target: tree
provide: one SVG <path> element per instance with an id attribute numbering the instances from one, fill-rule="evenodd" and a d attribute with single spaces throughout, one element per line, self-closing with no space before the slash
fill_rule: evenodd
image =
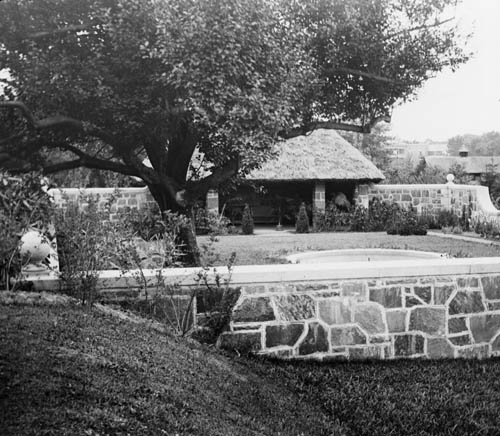
<path id="1" fill-rule="evenodd" d="M 470 156 L 496 156 L 500 155 L 500 132 L 493 132 L 488 132 L 481 135 L 471 135 L 473 134 L 458 135 L 453 137 L 448 140 L 448 151 L 450 155 L 457 156 L 459 155 L 459 151 L 464 145 L 468 150 Z"/>
<path id="2" fill-rule="evenodd" d="M 111 171 L 143 179 L 160 207 L 189 216 L 192 205 L 210 189 L 218 187 L 231 178 L 244 175 L 270 157 L 279 138 L 302 134 L 320 126 L 367 133 L 381 119 L 387 120 L 394 103 L 410 98 L 428 77 L 446 66 L 455 67 L 467 59 L 451 21 L 436 19 L 453 0 L 409 2 L 405 0 L 381 0 L 376 2 L 361 0 L 163 0 L 5 0 L 0 3 L 0 67 L 9 69 L 0 106 L 0 166 L 17 173 L 41 167 L 46 174 L 80 167 Z M 183 237 L 191 250 L 193 262 L 199 261 L 193 229 L 185 229 Z M 195 152 L 204 171 L 190 167 Z M 142 163 L 147 156 L 153 168 Z"/>
<path id="3" fill-rule="evenodd" d="M 379 123 L 372 128 L 370 133 L 363 133 L 343 132 L 342 136 L 354 146 L 357 148 L 381 170 L 386 171 L 390 165 L 390 152 L 387 147 L 389 142 L 392 138 L 388 135 L 389 127 L 388 123 Z"/>

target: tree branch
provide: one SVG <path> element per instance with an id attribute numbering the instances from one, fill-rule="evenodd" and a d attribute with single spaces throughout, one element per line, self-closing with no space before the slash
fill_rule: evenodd
<path id="1" fill-rule="evenodd" d="M 383 40 L 385 41 L 399 35 L 416 31 L 440 26 L 449 22 L 455 19 L 455 16 L 454 16 L 447 19 L 440 21 L 435 21 L 435 23 L 431 24 L 425 24 L 408 29 L 404 29 L 400 31 L 385 36 Z"/>
<path id="2" fill-rule="evenodd" d="M 24 135 L 24 133 L 19 133 L 10 136 L 4 139 L 0 140 L 0 146 L 1 146 L 10 142 L 16 139 L 19 139 L 23 137 Z"/>
<path id="3" fill-rule="evenodd" d="M 35 40 L 42 39 L 46 37 L 58 35 L 73 32 L 84 31 L 89 29 L 95 26 L 95 24 L 87 23 L 85 24 L 73 25 L 58 29 L 51 30 L 47 31 L 42 31 L 34 33 L 28 35 L 23 39 L 28 40 Z"/>
<path id="4" fill-rule="evenodd" d="M 72 128 L 82 132 L 91 136 L 94 136 L 104 141 L 113 146 L 114 140 L 113 136 L 104 130 L 95 127 L 87 126 L 84 122 L 70 117 L 60 116 L 48 117 L 40 120 L 36 119 L 30 109 L 23 102 L 17 101 L 4 101 L 0 103 L 0 108 L 5 108 L 15 110 L 19 110 L 27 121 L 29 127 L 33 130 L 38 130 L 68 128 Z"/>
<path id="5" fill-rule="evenodd" d="M 348 131 L 359 133 L 370 133 L 373 127 L 378 123 L 383 121 L 389 123 L 391 122 L 391 117 L 388 115 L 384 115 L 373 118 L 369 123 L 360 125 L 331 121 L 316 121 L 306 128 L 302 127 L 297 128 L 281 133 L 280 136 L 285 139 L 289 139 L 295 137 L 304 135 L 316 129 L 324 129 Z"/>
<path id="6" fill-rule="evenodd" d="M 396 84 L 404 84 L 404 82 L 399 80 L 386 77 L 378 74 L 360 70 L 344 67 L 340 67 L 332 69 L 324 71 L 328 74 L 335 75 L 342 75 L 346 74 L 355 75 L 368 78 L 374 80 L 387 83 Z"/>
<path id="7" fill-rule="evenodd" d="M 235 158 L 229 161 L 222 167 L 215 170 L 211 175 L 199 180 L 189 182 L 187 186 L 187 194 L 192 200 L 204 195 L 211 189 L 217 188 L 221 183 L 226 181 L 237 173 L 239 166 L 239 160 Z"/>

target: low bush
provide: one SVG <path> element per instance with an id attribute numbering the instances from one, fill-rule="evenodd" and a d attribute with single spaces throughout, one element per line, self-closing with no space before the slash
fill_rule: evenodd
<path id="1" fill-rule="evenodd" d="M 202 271 L 199 272 L 196 279 L 199 285 L 196 295 L 196 301 L 199 326 L 193 333 L 193 337 L 201 342 L 214 344 L 222 332 L 228 327 L 233 309 L 240 295 L 240 288 L 235 288 L 230 286 L 233 266 L 236 259 L 236 253 L 232 252 L 226 263 L 229 273 L 228 278 L 223 280 L 214 268 L 214 275 L 215 279 L 212 283 L 208 279 L 209 268 L 205 267 Z"/>
<path id="2" fill-rule="evenodd" d="M 401 211 L 401 207 L 397 203 L 393 202 L 383 201 L 376 197 L 369 201 L 368 214 L 368 218 L 366 222 L 366 229 L 363 231 L 387 231 L 388 226 Z"/>
<path id="3" fill-rule="evenodd" d="M 352 214 L 351 223 L 351 231 L 358 231 L 356 232 L 366 231 L 370 217 L 369 216 L 368 209 L 361 205 L 356 205 L 353 210 Z"/>
<path id="4" fill-rule="evenodd" d="M 236 231 L 230 220 L 222 214 L 212 211 L 207 211 L 205 207 L 196 206 L 194 210 L 194 218 L 196 233 L 198 235 L 204 235 L 208 234 L 216 236 L 225 235 L 236 232 Z"/>
<path id="5" fill-rule="evenodd" d="M 449 227 L 455 227 L 459 225 L 460 218 L 452 211 L 450 210 L 441 210 L 438 215 L 437 220 L 437 222 L 438 228 Z"/>
<path id="6" fill-rule="evenodd" d="M 412 235 L 427 235 L 426 221 L 418 216 L 414 208 L 410 206 L 408 209 L 401 209 L 392 216 L 386 229 L 388 234 L 405 236 Z"/>
<path id="7" fill-rule="evenodd" d="M 314 218 L 314 231 L 334 231 L 347 229 L 351 231 L 365 232 L 378 231 L 386 231 L 390 234 L 412 235 L 425 235 L 427 232 L 427 225 L 426 218 L 422 216 L 418 216 L 414 208 L 404 209 L 400 207 L 397 203 L 384 202 L 377 198 L 375 198 L 370 201 L 368 209 L 361 205 L 357 205 L 353 208 L 346 210 L 338 208 L 333 202 L 329 203 L 324 213 L 315 211 Z"/>
<path id="8" fill-rule="evenodd" d="M 472 227 L 474 232 L 485 238 L 492 239 L 500 239 L 500 225 L 496 221 L 484 216 L 477 216 L 472 222 Z"/>
<path id="9" fill-rule="evenodd" d="M 61 278 L 65 284 L 65 288 L 83 303 L 91 305 L 97 298 L 97 283 L 98 271 L 108 269 L 134 269 L 139 270 L 135 285 L 146 288 L 147 284 L 142 273 L 142 268 L 160 268 L 172 266 L 182 266 L 182 248 L 179 243 L 179 235 L 183 226 L 189 225 L 187 219 L 169 212 L 156 216 L 152 211 L 134 210 L 120 212 L 118 221 L 109 221 L 109 210 L 113 204 L 113 199 L 108 202 L 103 211 L 98 208 L 98 197 L 89 196 L 78 203 L 68 202 L 55 213 L 55 224 L 57 236 Z"/>

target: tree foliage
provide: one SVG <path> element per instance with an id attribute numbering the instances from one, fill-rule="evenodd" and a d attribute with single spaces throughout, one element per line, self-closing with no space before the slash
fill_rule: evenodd
<path id="1" fill-rule="evenodd" d="M 465 171 L 464 167 L 459 164 L 452 164 L 449 169 L 445 170 L 436 166 L 428 165 L 423 157 L 416 165 L 411 159 L 407 159 L 401 162 L 392 164 L 384 173 L 386 177 L 383 183 L 390 184 L 441 184 L 446 183 L 448 174 L 454 174 L 454 183 L 461 184 L 466 184 L 470 182 L 470 178 Z"/>
<path id="2" fill-rule="evenodd" d="M 453 21 L 439 21 L 445 8 L 456 0 L 249 0 L 3 0 L 0 4 L 0 67 L 9 70 L 0 104 L 0 165 L 16 172 L 42 167 L 47 174 L 79 167 L 112 171 L 142 179 L 162 208 L 188 214 L 191 204 L 210 189 L 223 185 L 230 178 L 248 173 L 273 154 L 273 146 L 280 138 L 304 133 L 320 126 L 366 132 L 380 120 L 389 118 L 393 104 L 410 98 L 425 80 L 446 66 L 456 67 L 467 59 Z M 194 154 L 200 157 L 191 165 Z M 143 163 L 148 158 L 152 168 Z"/>
<path id="3" fill-rule="evenodd" d="M 357 148 L 381 170 L 386 171 L 390 166 L 390 152 L 388 147 L 389 142 L 392 138 L 389 134 L 389 125 L 386 123 L 379 123 L 372 128 L 370 133 L 365 133 L 343 132 L 341 133 L 344 138 Z"/>
<path id="4" fill-rule="evenodd" d="M 496 156 L 500 155 L 500 132 L 493 132 L 488 132 L 481 135 L 471 135 L 473 134 L 458 135 L 453 137 L 448 140 L 448 151 L 450 155 L 457 156 L 459 155 L 459 150 L 465 146 L 469 152 L 469 155 L 474 156 Z"/>

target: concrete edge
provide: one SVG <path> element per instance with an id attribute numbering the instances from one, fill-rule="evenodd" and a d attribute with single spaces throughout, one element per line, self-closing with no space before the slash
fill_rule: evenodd
<path id="1" fill-rule="evenodd" d="M 227 281 L 232 286 L 252 285 L 287 282 L 355 280 L 371 278 L 375 279 L 399 277 L 403 278 L 421 276 L 460 276 L 472 274 L 500 274 L 500 257 L 488 257 L 486 258 L 468 258 L 411 260 L 366 262 L 303 264 L 284 264 L 262 265 L 236 266 L 229 272 L 227 267 L 216 267 L 208 269 L 196 268 L 185 268 L 165 269 L 161 270 L 162 279 L 166 285 L 178 285 L 182 287 L 196 287 L 205 282 L 196 278 L 204 275 L 209 283 L 213 283 L 217 274 L 222 282 Z M 138 287 L 137 275 L 139 270 L 123 272 L 115 270 L 99 271 L 98 288 L 107 290 Z M 53 274 L 43 275 L 25 275 L 21 279 L 32 283 L 37 291 L 61 289 L 61 283 L 57 275 Z M 159 270 L 143 270 L 149 284 L 154 285 L 157 281 Z"/>

